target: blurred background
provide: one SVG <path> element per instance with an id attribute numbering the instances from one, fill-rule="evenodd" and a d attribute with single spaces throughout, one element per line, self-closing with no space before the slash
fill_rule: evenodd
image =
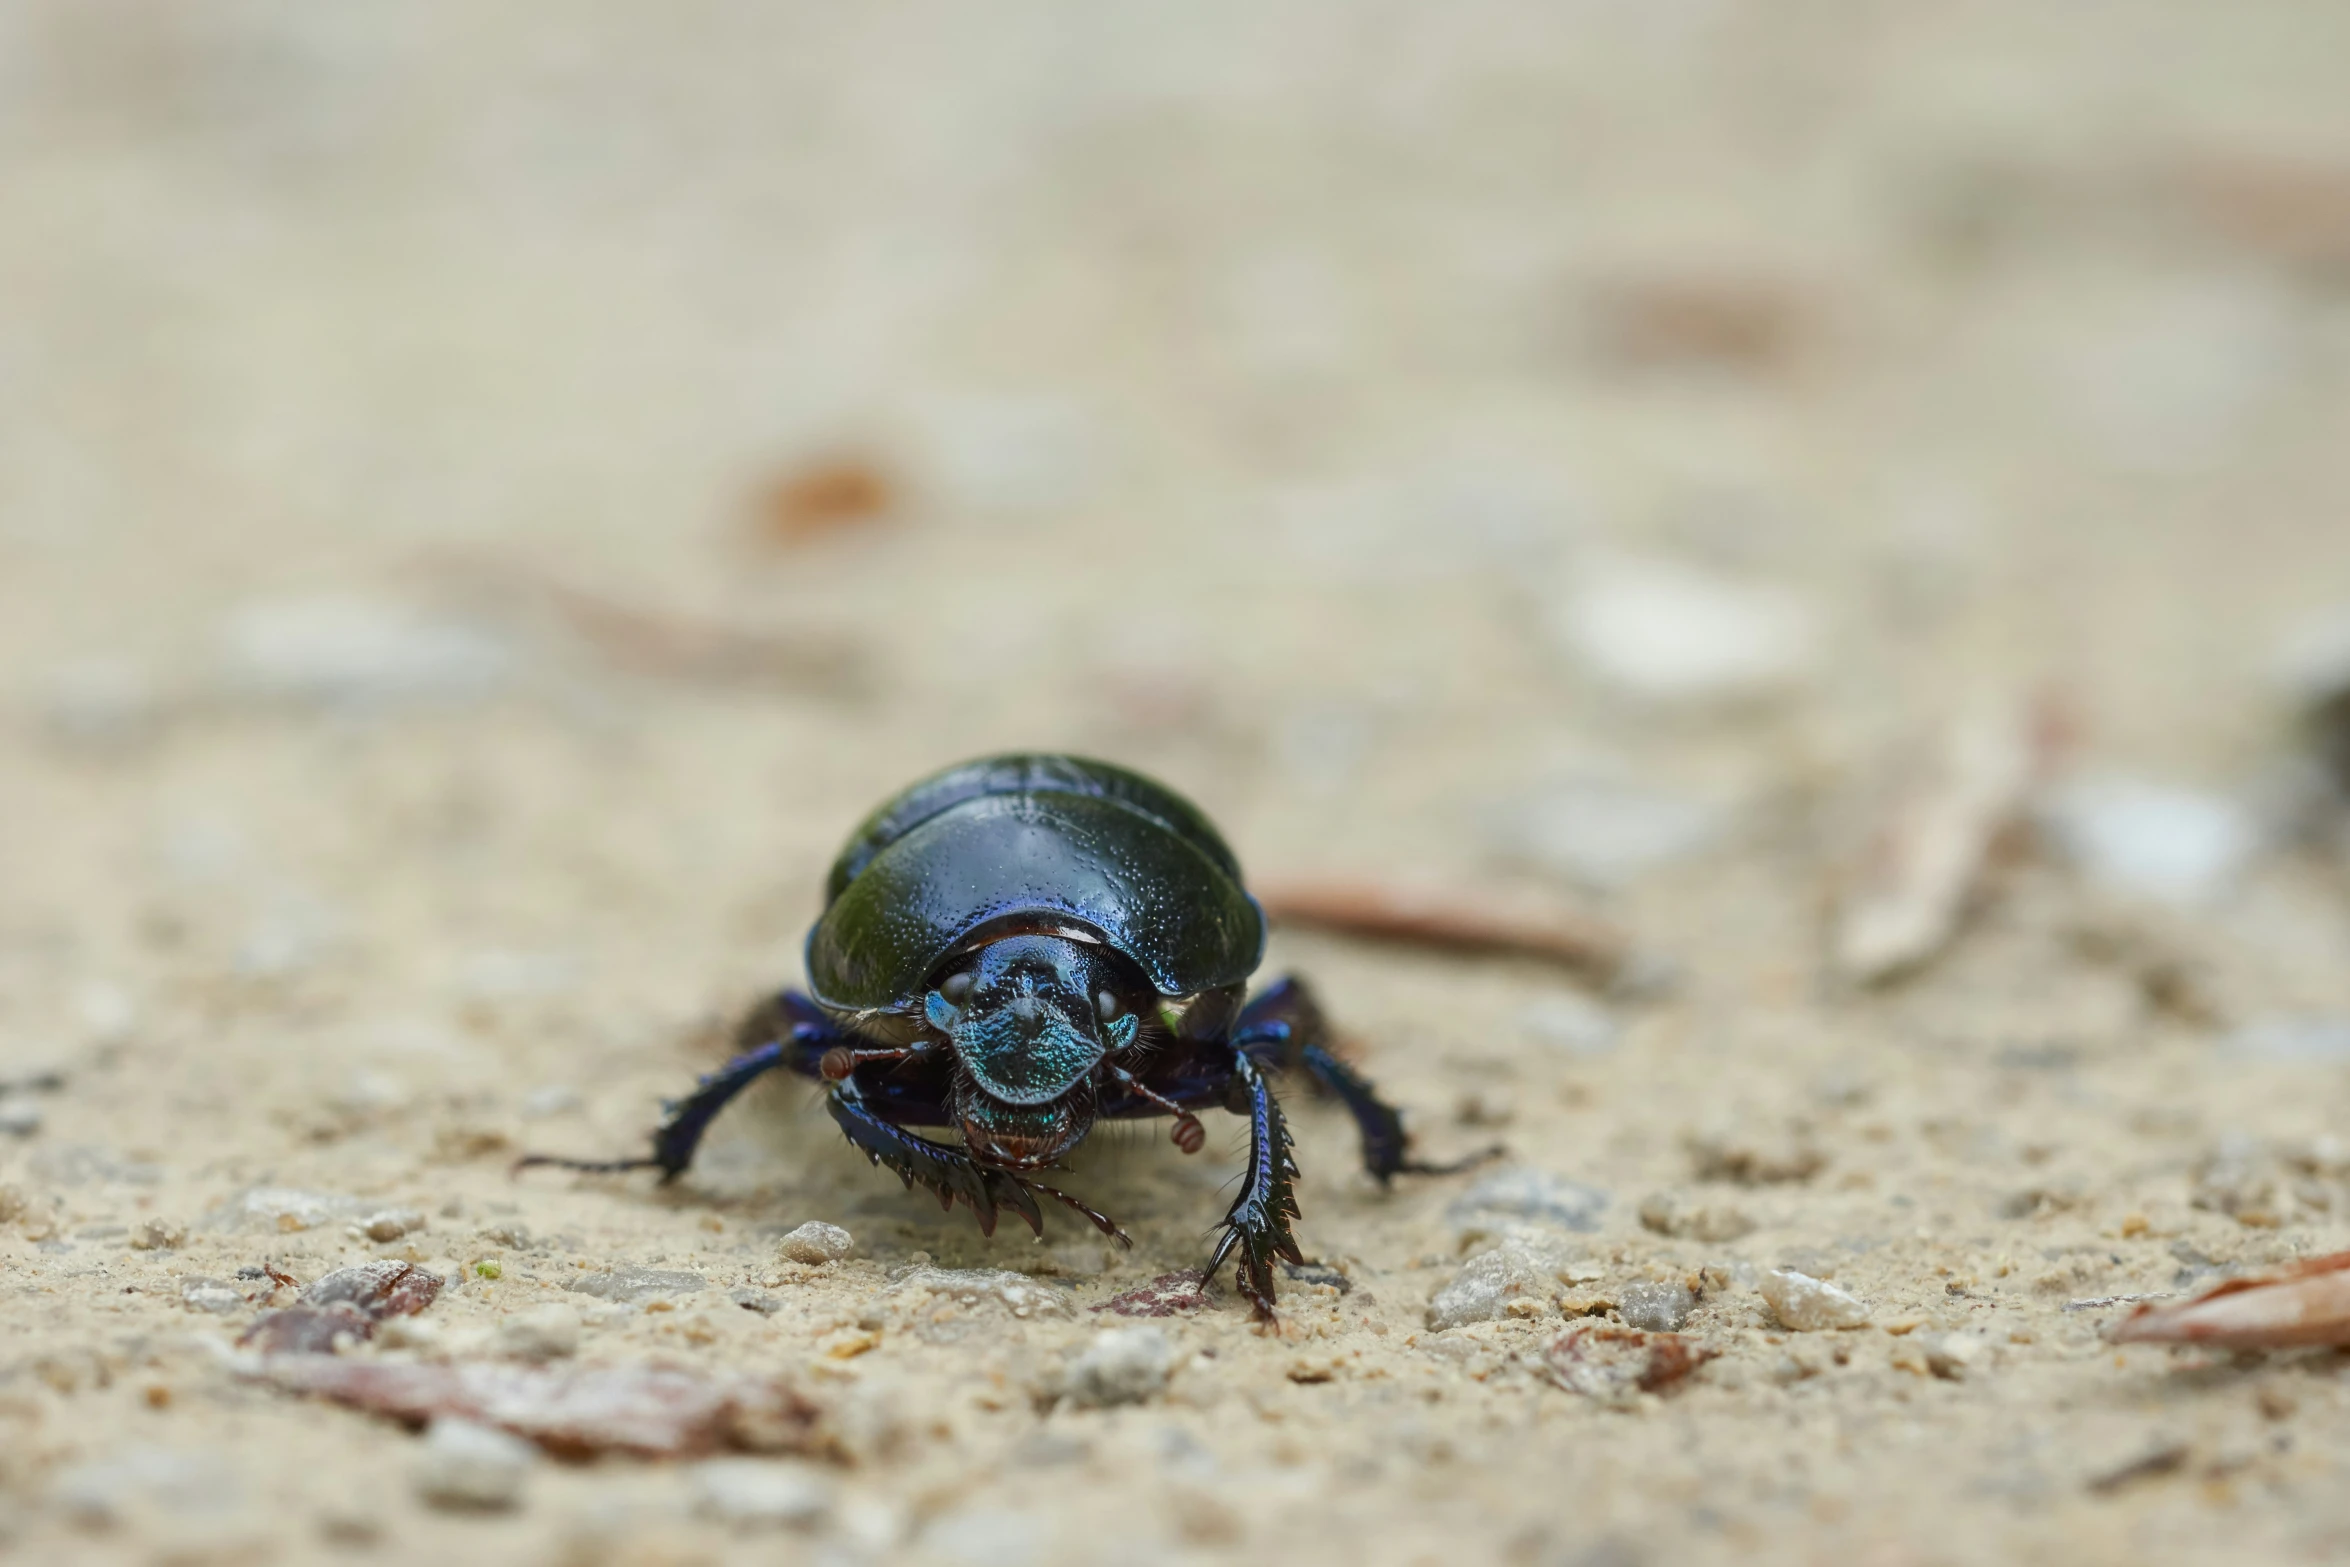
<path id="1" fill-rule="evenodd" d="M 2019 1103 L 2009 1049 L 2055 1049 L 2105 1086 L 2029 1110 L 2085 1191 L 2129 1168 L 2183 1171 L 2215 1138 L 2322 1131 L 2350 1056 L 2350 921 L 2307 727 L 2350 682 L 2350 7 L 2310 3 L 1863 5 L 1838 0 L 1276 5 L 209 4 L 0 2 L 0 699 L 0 1027 L 13 1061 L 99 1071 L 96 1098 L 12 1102 L 21 1153 L 99 1145 L 226 1186 L 280 1167 L 348 1185 L 530 1141 L 590 1152 L 637 1136 L 651 1098 L 711 1051 L 691 1028 L 796 968 L 825 863 L 865 808 L 943 762 L 1008 746 L 1068 747 L 1156 772 L 1204 804 L 1264 878 L 1369 877 L 1601 914 L 1674 963 L 1681 988 L 1642 1011 L 1512 966 L 1391 963 L 1291 936 L 1439 1141 L 1485 1136 L 1530 1070 L 1546 1095 L 1510 1135 L 1600 1185 L 1668 1179 L 1681 1117 L 1843 1104 L 1820 1074 L 1883 1083 L 1881 1104 Z M 2024 1132 L 1933 1145 L 1995 1185 Z M 1876 876 L 1893 935 L 1851 932 Z M 1972 948 L 1958 927 L 1996 885 L 2007 895 Z"/>

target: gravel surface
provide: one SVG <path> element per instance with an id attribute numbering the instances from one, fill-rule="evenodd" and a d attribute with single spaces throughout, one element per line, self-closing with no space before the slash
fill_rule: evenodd
<path id="1" fill-rule="evenodd" d="M 1279 1561 L 1531 1563 L 2339 1560 L 2350 1550 L 2350 1359 L 2108 1345 L 2106 1322 L 2232 1269 L 2350 1247 L 2350 838 L 2290 727 L 2296 702 L 2350 720 L 2350 218 L 2350 11 L 2316 4 L 1907 7 L 1785 5 L 530 7 L 26 2 L 0 12 L 0 1388 L 0 1537 L 26 1561 L 296 1561 L 346 1553 L 512 1563 Z M 1306 1255 L 1266 1333 L 1222 1280 L 1192 1288 L 1245 1143 L 1229 1116 L 1186 1158 L 1157 1123 L 1097 1132 L 1060 1180 L 1135 1236 L 1123 1252 L 1064 1211 L 988 1239 L 847 1148 L 804 1083 L 768 1085 L 723 1118 L 687 1179 L 508 1171 L 520 1152 L 622 1157 L 798 958 L 832 851 L 870 805 L 945 761 L 1020 745 L 1112 756 L 1196 797 L 1258 878 L 1369 878 L 1597 913 L 1632 935 L 1639 981 L 1603 990 L 1541 965 L 1276 932 L 1267 973 L 1305 972 L 1432 1160 L 1507 1147 L 1475 1174 L 1368 1181 L 1343 1114 L 1291 1085 Z M 1869 989 L 1836 978 L 1827 916 L 1913 758 L 1985 701 L 2035 716 L 2030 801 L 1984 789 L 1936 840 L 1983 863 L 1902 908 L 1903 975 Z M 385 1376 L 263 1377 L 238 1336 L 335 1269 L 397 1260 L 442 1281 L 428 1308 L 334 1340 Z M 423 1434 L 292 1387 L 466 1395 Z M 672 1421 L 674 1459 L 541 1460 L 636 1419 Z"/>

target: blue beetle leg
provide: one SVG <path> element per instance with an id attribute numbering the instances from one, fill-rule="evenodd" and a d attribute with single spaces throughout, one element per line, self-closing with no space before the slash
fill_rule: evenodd
<path id="1" fill-rule="evenodd" d="M 1432 1163 L 1409 1158 L 1409 1138 L 1398 1110 L 1384 1102 L 1368 1080 L 1336 1056 L 1328 1047 L 1329 1028 L 1308 985 L 1291 975 L 1278 981 L 1247 1003 L 1235 1025 L 1232 1046 L 1271 1071 L 1302 1066 L 1318 1086 L 1340 1100 L 1357 1122 L 1365 1170 L 1384 1187 L 1398 1174 L 1452 1175 L 1486 1162 L 1503 1152 L 1498 1145 L 1449 1163 Z"/>
<path id="2" fill-rule="evenodd" d="M 701 1076 L 692 1094 L 664 1105 L 665 1115 L 652 1134 L 652 1153 L 648 1157 L 608 1160 L 582 1160 L 550 1155 L 525 1155 L 512 1168 L 553 1167 L 588 1173 L 616 1173 L 646 1168 L 661 1170 L 663 1184 L 673 1181 L 689 1166 L 709 1125 L 727 1104 L 756 1078 L 780 1067 L 815 1077 L 826 1052 L 843 1041 L 812 1002 L 787 990 L 769 999 L 748 1013 L 735 1032 L 737 1055 L 718 1071 Z"/>
<path id="3" fill-rule="evenodd" d="M 1301 1264 L 1304 1260 L 1289 1226 L 1300 1214 L 1293 1190 L 1299 1172 L 1291 1155 L 1291 1141 L 1280 1106 L 1258 1064 L 1245 1053 L 1235 1060 L 1232 1085 L 1239 1102 L 1233 1107 L 1249 1117 L 1252 1142 L 1242 1188 L 1224 1219 L 1225 1228 L 1203 1272 L 1202 1285 L 1212 1278 L 1228 1256 L 1234 1259 L 1238 1287 L 1249 1297 L 1260 1321 L 1273 1318 L 1275 1298 L 1272 1264 L 1276 1257 Z"/>
<path id="4" fill-rule="evenodd" d="M 1009 1173 L 982 1166 L 961 1151 L 916 1136 L 888 1123 L 867 1104 L 852 1079 L 838 1082 L 825 1102 L 827 1110 L 854 1146 L 865 1152 L 873 1163 L 891 1168 L 910 1188 L 918 1183 L 940 1198 L 943 1209 L 960 1199 L 972 1208 L 983 1234 L 992 1237 L 1000 1206 L 1017 1213 L 1035 1233 L 1041 1235 L 1041 1213 L 1028 1185 Z"/>

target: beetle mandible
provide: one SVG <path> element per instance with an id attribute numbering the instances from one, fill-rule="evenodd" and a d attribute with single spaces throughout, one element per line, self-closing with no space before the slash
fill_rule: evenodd
<path id="1" fill-rule="evenodd" d="M 1039 1196 L 1064 1204 L 1125 1245 L 1130 1241 L 1112 1220 L 1034 1177 L 1075 1149 L 1098 1120 L 1173 1116 L 1172 1140 L 1188 1155 L 1205 1143 L 1197 1110 L 1221 1108 L 1246 1118 L 1251 1143 L 1243 1179 L 1202 1278 L 1234 1259 L 1239 1286 L 1261 1316 L 1274 1309 L 1273 1261 L 1300 1262 L 1291 1139 L 1270 1078 L 1300 1069 L 1354 1115 L 1367 1171 L 1384 1186 L 1398 1173 L 1451 1174 L 1476 1160 L 1440 1166 L 1412 1160 L 1400 1114 L 1334 1052 L 1324 1015 L 1303 981 L 1285 977 L 1243 1001 L 1265 943 L 1265 919 L 1224 840 L 1197 807 L 1156 781 L 1108 763 L 1056 754 L 1007 754 L 960 764 L 921 780 L 881 805 L 857 827 L 829 871 L 826 907 L 806 939 L 807 994 L 785 990 L 753 1009 L 736 1032 L 736 1057 L 668 1107 L 645 1158 L 590 1162 L 535 1154 L 522 1162 L 601 1172 L 653 1168 L 672 1181 L 688 1167 L 713 1117 L 753 1080 L 779 1067 L 828 1082 L 827 1110 L 855 1147 L 951 1206 L 962 1200 L 989 1236 L 1006 1208 L 1041 1234 Z M 913 1134 L 911 1127 L 949 1128 L 961 1147 Z"/>

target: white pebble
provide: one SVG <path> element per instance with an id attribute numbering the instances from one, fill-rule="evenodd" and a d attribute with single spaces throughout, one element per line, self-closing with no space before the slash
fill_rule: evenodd
<path id="1" fill-rule="evenodd" d="M 1928 1368 L 1935 1376 L 1954 1381 L 1962 1380 L 1985 1367 L 1989 1357 L 1989 1347 L 1983 1340 L 1964 1333 L 1953 1332 L 1937 1335 L 1926 1341 L 1924 1347 Z"/>
<path id="2" fill-rule="evenodd" d="M 0 1101 L 0 1134 L 29 1136 L 38 1131 L 43 1123 L 44 1113 L 39 1105 L 25 1101 Z"/>
<path id="3" fill-rule="evenodd" d="M 778 1249 L 782 1256 L 792 1261 L 813 1265 L 833 1263 L 847 1258 L 853 1252 L 854 1238 L 843 1228 L 819 1221 L 810 1221 L 800 1225 L 782 1237 Z"/>
<path id="4" fill-rule="evenodd" d="M 496 1354 L 536 1362 L 569 1357 L 577 1353 L 582 1333 L 582 1317 L 575 1308 L 561 1303 L 548 1303 L 520 1313 L 500 1324 L 492 1341 Z"/>
<path id="5" fill-rule="evenodd" d="M 1790 1269 L 1775 1269 L 1763 1275 L 1758 1288 L 1783 1327 L 1803 1332 L 1863 1327 L 1870 1321 L 1871 1307 L 1839 1286 Z"/>
<path id="6" fill-rule="evenodd" d="M 423 1452 L 412 1475 L 416 1491 L 428 1504 L 441 1508 L 463 1510 L 504 1510 L 517 1505 L 537 1456 L 533 1446 L 500 1430 L 466 1420 L 436 1417 L 424 1438 Z"/>
<path id="7" fill-rule="evenodd" d="M 1571 1266 L 1563 1248 L 1549 1237 L 1530 1232 L 1507 1235 L 1501 1244 L 1468 1260 L 1432 1300 L 1426 1316 L 1430 1327 L 1438 1331 L 1468 1323 L 1498 1319 L 1511 1314 L 1512 1303 L 1525 1301 L 1540 1309 L 1554 1292 L 1554 1286 Z"/>
<path id="8" fill-rule="evenodd" d="M 1560 607 L 1554 625 L 1561 642 L 1596 676 L 1632 696 L 1660 704 L 1694 705 L 1767 696 L 1797 684 L 1810 673 L 1818 657 L 1817 627 L 1807 605 L 1784 590 L 1726 580 L 1666 561 L 1625 561 L 1594 571 Z"/>
<path id="9" fill-rule="evenodd" d="M 2212 901 L 2237 879 L 2260 846 L 2260 832 L 2248 813 L 2224 798 L 2143 780 L 2112 777 L 2083 780 L 2060 791 L 2047 810 L 2047 826 L 2064 851 L 2089 874 L 2122 890 L 2177 906 L 2191 907 Z"/>
<path id="10" fill-rule="evenodd" d="M 409 1209 L 380 1211 L 356 1221 L 348 1230 L 353 1237 L 384 1244 L 427 1229 L 427 1219 L 421 1211 Z"/>
<path id="11" fill-rule="evenodd" d="M 1161 1390 L 1170 1379 L 1178 1358 L 1178 1351 L 1164 1332 L 1152 1326 L 1106 1330 L 1097 1334 L 1091 1345 L 1068 1365 L 1065 1385 L 1072 1402 L 1081 1406 L 1105 1406 L 1141 1402 Z"/>
<path id="12" fill-rule="evenodd" d="M 726 1458 L 701 1462 L 691 1472 L 697 1495 L 697 1510 L 709 1517 L 743 1528 L 784 1526 L 809 1529 L 825 1522 L 833 1506 L 832 1487 L 824 1476 L 804 1466 L 754 1458 Z"/>
<path id="13" fill-rule="evenodd" d="M 514 658 L 508 645 L 478 628 L 401 603 L 342 597 L 316 597 L 263 601 L 244 608 L 222 628 L 223 668 L 231 684 L 257 695 L 333 703 L 357 703 L 477 696 L 507 675 Z"/>

